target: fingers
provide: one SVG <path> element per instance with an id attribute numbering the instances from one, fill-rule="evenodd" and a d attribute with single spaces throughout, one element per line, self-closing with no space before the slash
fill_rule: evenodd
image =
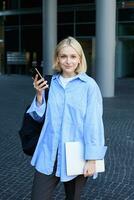
<path id="1" fill-rule="evenodd" d="M 37 73 L 34 78 L 33 76 L 32 79 L 35 81 L 37 81 L 39 76 L 38 75 Z"/>
<path id="2" fill-rule="evenodd" d="M 84 177 L 93 176 L 95 172 L 95 163 L 91 162 L 87 162 L 85 165 L 84 170 Z"/>
<path id="3" fill-rule="evenodd" d="M 84 177 L 93 176 L 94 172 L 94 171 L 90 169 L 89 171 L 89 169 L 85 169 L 84 172 Z"/>
<path id="4" fill-rule="evenodd" d="M 46 82 L 44 79 L 44 78 L 38 80 L 38 75 L 36 75 L 34 80 L 33 85 L 36 90 L 40 92 L 41 91 L 47 88 L 48 88 L 47 80 Z"/>
<path id="5" fill-rule="evenodd" d="M 36 74 L 35 77 L 35 81 L 41 80 L 40 79 L 40 78 L 38 74 Z"/>

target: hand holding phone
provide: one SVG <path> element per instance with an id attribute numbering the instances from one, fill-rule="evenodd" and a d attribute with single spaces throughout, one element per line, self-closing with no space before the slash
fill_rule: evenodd
<path id="1" fill-rule="evenodd" d="M 37 73 L 38 75 L 38 81 L 39 79 L 43 79 L 43 78 L 41 74 L 37 68 L 36 67 L 32 69 L 32 76 L 34 80 Z"/>
<path id="2" fill-rule="evenodd" d="M 45 80 L 42 76 L 38 69 L 36 68 L 34 68 L 34 71 L 37 73 L 34 73 L 34 77 L 33 80 L 34 78 L 33 85 L 36 90 L 36 95 L 38 104 L 41 105 L 42 103 L 42 94 L 43 90 L 47 89 L 49 87 L 47 83 L 47 81 L 45 81 Z"/>
<path id="3" fill-rule="evenodd" d="M 44 89 L 48 88 L 47 80 L 46 82 L 45 80 L 37 68 L 34 68 L 34 71 L 32 76 L 34 80 L 33 84 L 35 89 L 37 90 L 37 94 L 39 92 L 40 93 L 41 91 L 41 94 Z"/>

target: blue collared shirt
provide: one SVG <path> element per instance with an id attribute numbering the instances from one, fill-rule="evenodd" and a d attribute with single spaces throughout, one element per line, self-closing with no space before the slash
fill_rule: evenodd
<path id="1" fill-rule="evenodd" d="M 57 155 L 57 163 L 56 176 L 60 177 L 61 182 L 68 181 L 72 179 L 77 176 L 67 176 L 66 169 L 65 146 L 65 142 L 70 141 L 80 141 L 84 143 L 85 149 L 85 155 L 84 153 L 85 160 L 92 160 L 103 159 L 105 155 L 106 150 L 106 146 L 104 146 L 104 132 L 102 116 L 103 111 L 102 108 L 102 97 L 99 88 L 94 79 L 93 79 L 84 73 L 80 73 L 72 80 L 67 84 L 66 88 L 63 88 L 61 83 L 59 79 L 59 74 L 53 75 L 49 92 L 49 96 L 48 101 L 46 107 L 45 97 L 43 93 L 43 102 L 41 106 L 37 105 L 36 96 L 34 99 L 30 107 L 27 112 L 36 120 L 40 121 L 43 120 L 44 114 L 46 110 L 45 120 L 38 143 L 36 149 L 32 158 L 31 163 L 39 172 L 49 175 L 52 174 L 55 161 Z"/>

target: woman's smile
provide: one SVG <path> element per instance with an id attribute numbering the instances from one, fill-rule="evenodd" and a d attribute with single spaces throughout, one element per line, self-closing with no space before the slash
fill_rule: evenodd
<path id="1" fill-rule="evenodd" d="M 78 53 L 70 46 L 66 46 L 62 48 L 59 53 L 58 58 L 58 62 L 62 70 L 62 71 L 63 76 L 70 76 L 68 77 L 75 75 L 76 75 L 75 71 L 77 68 L 80 62 L 80 59 Z"/>

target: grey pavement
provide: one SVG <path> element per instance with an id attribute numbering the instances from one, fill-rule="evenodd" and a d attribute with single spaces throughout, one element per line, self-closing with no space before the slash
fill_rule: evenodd
<path id="1" fill-rule="evenodd" d="M 134 200 L 134 78 L 129 78 L 127 79 L 120 79 L 116 80 L 115 97 L 111 98 L 104 98 L 104 120 L 106 145 L 108 145 L 108 149 L 105 160 L 106 166 L 106 172 L 99 174 L 99 177 L 95 180 L 89 178 L 82 195 L 82 200 Z M 31 77 L 22 75 L 0 75 L 0 200 L 30 200 L 30 195 L 34 171 L 30 164 L 30 157 L 23 154 L 18 133 L 21 124 L 23 113 L 27 105 L 32 101 L 34 94 Z M 59 183 L 53 196 L 55 200 L 64 200 L 65 197 L 63 185 Z"/>

